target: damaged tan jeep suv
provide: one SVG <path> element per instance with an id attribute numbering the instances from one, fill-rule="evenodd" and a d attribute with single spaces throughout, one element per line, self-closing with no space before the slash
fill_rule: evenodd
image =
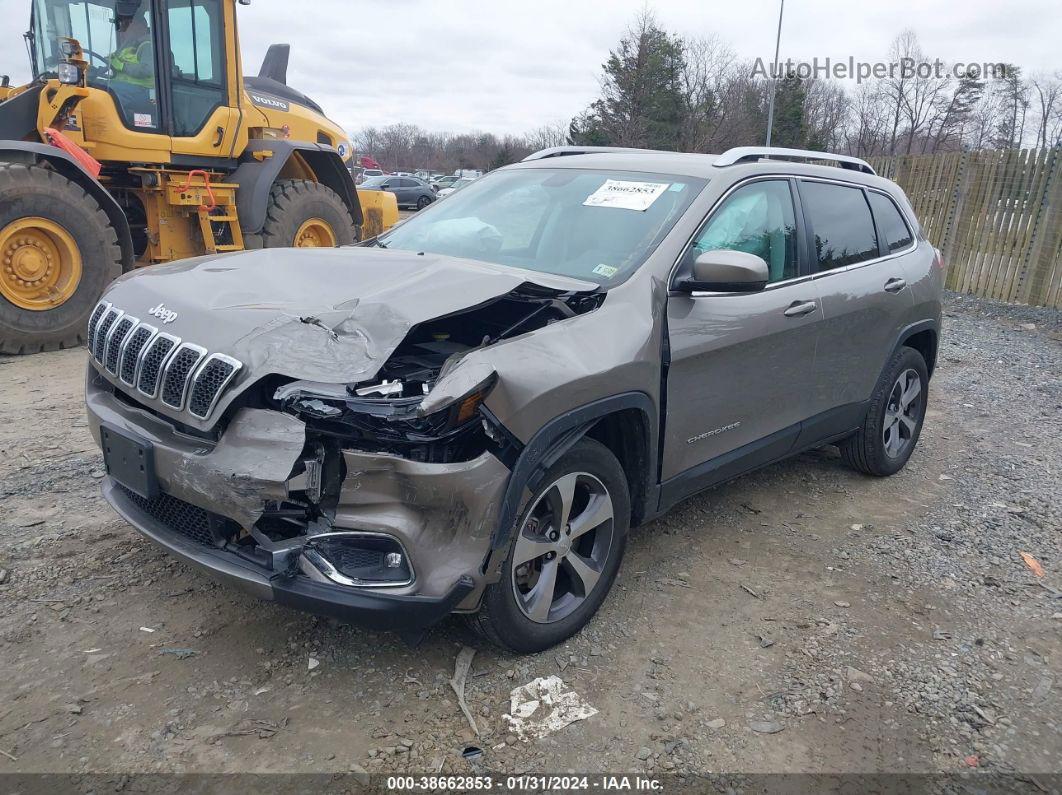
<path id="1" fill-rule="evenodd" d="M 938 343 L 942 265 L 901 191 L 854 157 L 792 150 L 740 148 L 719 156 L 570 147 L 547 150 L 488 175 L 373 240 L 338 250 L 271 249 L 200 258 L 127 274 L 114 283 L 91 315 L 86 399 L 91 428 L 106 458 L 104 494 L 121 516 L 172 554 L 260 597 L 372 627 L 417 632 L 453 613 L 463 613 L 493 641 L 519 651 L 542 650 L 567 638 L 592 618 L 616 578 L 628 532 L 694 492 L 812 447 L 837 443 L 846 462 L 873 475 L 899 471 L 917 444 Z"/>

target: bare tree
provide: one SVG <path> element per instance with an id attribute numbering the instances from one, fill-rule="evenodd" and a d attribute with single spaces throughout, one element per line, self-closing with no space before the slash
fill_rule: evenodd
<path id="1" fill-rule="evenodd" d="M 528 148 L 534 151 L 569 144 L 569 123 L 561 121 L 551 123 L 541 126 L 533 130 L 525 136 L 525 142 Z"/>
<path id="2" fill-rule="evenodd" d="M 1036 139 L 1038 147 L 1058 146 L 1062 140 L 1062 72 L 1056 72 L 1051 75 L 1042 74 L 1033 76 L 1031 84 L 1035 97 L 1035 104 L 1037 112 L 1037 126 Z"/>
<path id="3" fill-rule="evenodd" d="M 904 64 L 911 62 L 917 63 L 922 60 L 922 55 L 915 31 L 906 28 L 890 44 L 888 56 L 895 72 L 881 81 L 881 91 L 890 103 L 891 129 L 889 137 L 888 154 L 895 154 L 897 142 L 904 113 L 904 108 L 909 104 L 910 80 Z"/>
<path id="4" fill-rule="evenodd" d="M 682 46 L 684 58 L 679 76 L 682 108 L 683 112 L 679 130 L 678 148 L 683 151 L 700 152 L 711 151 L 730 107 L 724 103 L 727 85 L 735 76 L 734 68 L 736 56 L 732 48 L 717 36 L 711 36 L 683 40 Z"/>

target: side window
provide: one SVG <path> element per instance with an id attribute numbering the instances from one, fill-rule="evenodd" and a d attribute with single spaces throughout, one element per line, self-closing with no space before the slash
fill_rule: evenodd
<path id="1" fill-rule="evenodd" d="M 821 272 L 875 258 L 879 255 L 878 246 L 870 210 L 862 189 L 834 184 L 804 181 L 799 184 L 804 211 L 814 232 L 815 272 Z"/>
<path id="2" fill-rule="evenodd" d="M 895 252 L 909 247 L 913 241 L 913 235 L 905 220 L 892 199 L 882 193 L 868 192 L 869 200 L 882 242 L 889 252 Z"/>
<path id="3" fill-rule="evenodd" d="M 223 56 L 222 14 L 219 0 L 167 0 L 172 72 L 172 86 L 174 110 L 174 137 L 189 137 L 197 133 L 217 106 L 225 103 Z"/>
<path id="4" fill-rule="evenodd" d="M 712 215 L 707 224 L 696 237 L 692 245 L 695 253 L 723 249 L 736 250 L 757 255 L 764 259 L 768 266 L 770 283 L 799 276 L 797 252 L 797 237 L 793 201 L 789 182 L 784 180 L 768 180 L 749 184 L 736 190 Z"/>

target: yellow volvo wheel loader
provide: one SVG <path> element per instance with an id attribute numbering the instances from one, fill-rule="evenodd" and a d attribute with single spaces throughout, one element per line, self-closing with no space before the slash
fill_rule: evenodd
<path id="1" fill-rule="evenodd" d="M 133 268 L 211 253 L 265 247 L 343 245 L 378 234 L 399 220 L 394 195 L 383 191 L 358 193 L 349 168 L 353 152 L 346 134 L 312 100 L 286 84 L 288 45 L 272 45 L 257 77 L 242 75 L 234 0 L 32 0 L 31 26 L 26 36 L 34 80 L 23 86 L 0 85 L 0 353 L 28 353 L 76 345 L 83 340 L 88 316 L 107 283 Z"/>

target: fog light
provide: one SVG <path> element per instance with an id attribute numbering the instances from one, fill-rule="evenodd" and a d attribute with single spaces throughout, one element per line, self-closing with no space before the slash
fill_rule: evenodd
<path id="1" fill-rule="evenodd" d="M 389 535 L 355 531 L 322 534 L 313 537 L 303 549 L 303 557 L 328 578 L 339 584 L 361 586 L 395 586 L 408 584 L 414 580 L 413 572 L 406 554 L 398 540 Z"/>
<path id="2" fill-rule="evenodd" d="M 60 82 L 64 84 L 77 85 L 80 81 L 80 70 L 76 64 L 64 62 L 60 62 L 57 67 L 57 76 Z"/>

